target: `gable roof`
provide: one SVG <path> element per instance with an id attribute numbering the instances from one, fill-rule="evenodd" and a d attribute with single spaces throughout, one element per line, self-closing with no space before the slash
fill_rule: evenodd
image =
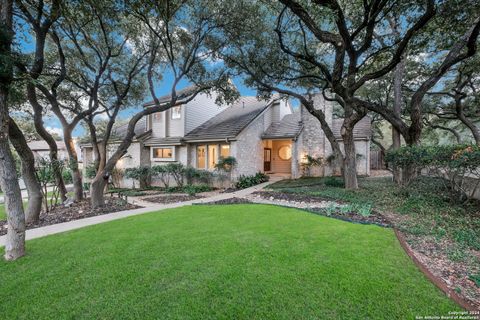
<path id="1" fill-rule="evenodd" d="M 285 115 L 280 122 L 276 122 L 271 124 L 267 129 L 262 136 L 263 139 L 269 139 L 292 138 L 297 138 L 303 128 L 303 124 L 302 124 L 299 111 L 294 113 Z"/>
<path id="2" fill-rule="evenodd" d="M 113 140 L 120 140 L 124 138 L 126 136 L 128 128 L 128 123 L 125 123 L 113 129 L 112 132 L 111 136 Z M 145 134 L 146 132 L 146 120 L 147 119 L 143 118 L 137 122 L 134 131 L 135 135 L 135 139 Z"/>
<path id="3" fill-rule="evenodd" d="M 50 149 L 49 145 L 48 144 L 45 140 L 36 140 L 27 143 L 28 147 L 33 151 L 49 151 Z M 60 150 L 66 150 L 66 147 L 64 142 L 62 141 L 56 141 L 57 148 Z"/>
<path id="4" fill-rule="evenodd" d="M 194 93 L 199 88 L 195 85 L 191 85 L 179 90 L 176 90 L 176 94 L 177 98 L 184 98 Z M 160 104 L 170 102 L 171 98 L 171 94 L 167 94 L 165 95 L 157 98 Z M 155 101 L 152 100 L 143 104 L 143 107 L 155 106 Z"/>
<path id="5" fill-rule="evenodd" d="M 262 101 L 253 96 L 245 96 L 237 100 L 234 104 L 218 114 L 198 127 L 194 129 L 185 136 L 185 141 L 205 140 L 233 138 L 235 137 L 270 105 L 272 101 Z"/>
<path id="6" fill-rule="evenodd" d="M 359 121 L 354 127 L 353 134 L 355 139 L 370 139 L 372 134 L 371 125 L 371 120 L 369 117 L 365 117 Z M 332 124 L 332 129 L 334 136 L 338 139 L 342 139 L 341 133 L 341 129 L 343 122 L 343 118 L 338 118 L 340 119 L 333 119 Z"/>

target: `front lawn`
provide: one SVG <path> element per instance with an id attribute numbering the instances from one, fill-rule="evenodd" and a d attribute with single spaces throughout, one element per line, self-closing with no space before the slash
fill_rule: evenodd
<path id="1" fill-rule="evenodd" d="M 450 199 L 448 193 L 441 182 L 434 178 L 423 177 L 408 187 L 403 188 L 395 185 L 390 177 L 382 178 L 359 178 L 360 189 L 356 190 L 347 190 L 343 188 L 341 179 L 333 177 L 325 178 L 305 178 L 294 180 L 283 180 L 269 186 L 271 189 L 282 192 L 293 193 L 342 201 L 350 203 L 366 203 L 371 204 L 378 210 L 382 212 L 392 212 L 404 216 L 396 227 L 415 235 L 430 236 L 440 239 L 445 238 L 451 239 L 458 251 L 469 248 L 480 251 L 480 208 L 479 203 L 456 203 Z"/>
<path id="2" fill-rule="evenodd" d="M 51 319 L 56 318 L 116 319 L 123 318 L 152 319 L 219 319 L 411 319 L 418 315 L 444 315 L 459 308 L 427 280 L 401 249 L 391 229 L 354 224 L 323 217 L 294 209 L 263 205 L 232 205 L 228 206 L 191 206 L 133 217 L 27 242 L 28 256 L 12 263 L 0 262 L 0 314 L 5 318 Z"/>

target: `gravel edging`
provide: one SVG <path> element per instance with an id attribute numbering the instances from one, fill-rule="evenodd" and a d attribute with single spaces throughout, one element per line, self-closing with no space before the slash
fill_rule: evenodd
<path id="1" fill-rule="evenodd" d="M 480 310 L 467 300 L 458 294 L 453 290 L 446 285 L 443 280 L 433 274 L 415 255 L 414 251 L 409 246 L 403 233 L 394 227 L 394 232 L 401 246 L 417 267 L 428 279 L 448 297 L 455 301 L 461 307 L 468 311 L 480 311 Z"/>

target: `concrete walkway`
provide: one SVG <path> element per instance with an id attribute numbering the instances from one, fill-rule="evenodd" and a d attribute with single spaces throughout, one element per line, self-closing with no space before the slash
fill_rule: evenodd
<path id="1" fill-rule="evenodd" d="M 268 185 L 279 180 L 280 179 L 271 179 L 270 181 L 245 189 L 229 193 L 224 193 L 209 197 L 177 203 L 167 204 L 152 204 L 150 202 L 148 207 L 111 213 L 72 221 L 47 226 L 26 230 L 26 240 L 33 239 L 77 229 L 106 222 L 151 212 L 191 205 L 195 203 L 199 203 L 210 202 L 227 199 L 235 197 L 244 197 L 254 192 L 262 189 Z M 6 235 L 0 237 L 0 247 L 5 246 Z"/>

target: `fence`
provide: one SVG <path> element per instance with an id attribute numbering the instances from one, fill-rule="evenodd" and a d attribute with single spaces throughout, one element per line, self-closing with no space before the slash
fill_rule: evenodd
<path id="1" fill-rule="evenodd" d="M 373 170 L 382 170 L 386 169 L 384 154 L 379 150 L 374 150 L 370 151 L 370 169 Z"/>

